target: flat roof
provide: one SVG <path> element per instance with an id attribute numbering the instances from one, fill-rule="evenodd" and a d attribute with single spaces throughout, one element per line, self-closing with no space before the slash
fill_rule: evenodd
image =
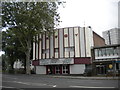
<path id="1" fill-rule="evenodd" d="M 120 46 L 120 44 L 111 44 L 113 45 L 108 45 L 100 46 L 92 47 L 93 49 L 102 48 L 115 47 Z"/>

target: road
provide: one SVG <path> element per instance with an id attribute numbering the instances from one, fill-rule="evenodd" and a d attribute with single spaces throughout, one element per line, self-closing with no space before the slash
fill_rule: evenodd
<path id="1" fill-rule="evenodd" d="M 89 90 L 87 89 L 95 90 L 99 89 L 100 90 L 119 90 L 117 89 L 118 87 L 118 80 L 93 80 L 72 78 L 54 77 L 54 75 L 23 75 L 25 74 L 11 75 L 5 74 L 3 75 L 2 76 L 2 86 L 0 87 L 4 88 L 3 90 L 7 88 L 8 90 L 8 88 L 13 90 L 15 89 L 22 90 L 26 90 L 32 88 L 34 90 L 34 89 L 45 88 L 80 88 L 84 90 Z"/>

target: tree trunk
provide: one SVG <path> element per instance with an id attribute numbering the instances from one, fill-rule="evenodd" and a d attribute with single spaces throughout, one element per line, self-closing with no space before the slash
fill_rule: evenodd
<path id="1" fill-rule="evenodd" d="M 26 74 L 31 74 L 30 69 L 30 54 L 29 50 L 26 54 Z"/>
<path id="2" fill-rule="evenodd" d="M 30 57 L 31 47 L 31 43 L 32 42 L 28 41 L 27 45 L 26 58 L 26 74 L 31 74 L 30 63 Z"/>

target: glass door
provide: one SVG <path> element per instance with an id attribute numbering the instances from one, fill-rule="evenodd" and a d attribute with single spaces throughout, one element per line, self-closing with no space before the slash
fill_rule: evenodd
<path id="1" fill-rule="evenodd" d="M 62 73 L 64 74 L 68 74 L 68 67 L 69 66 L 65 65 L 63 66 L 62 67 Z"/>
<path id="2" fill-rule="evenodd" d="M 55 69 L 56 74 L 60 74 L 60 66 L 56 66 Z"/>

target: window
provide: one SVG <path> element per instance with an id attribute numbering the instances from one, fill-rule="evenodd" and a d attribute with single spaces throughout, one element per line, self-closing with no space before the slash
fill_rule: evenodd
<path id="1" fill-rule="evenodd" d="M 63 75 L 64 74 L 68 74 L 68 66 L 62 66 Z"/>
<path id="2" fill-rule="evenodd" d="M 99 56 L 102 56 L 102 51 L 103 50 L 99 49 Z"/>
<path id="3" fill-rule="evenodd" d="M 60 50 L 57 48 L 55 48 L 55 52 L 58 52 Z"/>
<path id="4" fill-rule="evenodd" d="M 65 52 L 70 52 L 74 51 L 74 47 L 65 47 Z"/>
<path id="5" fill-rule="evenodd" d="M 60 66 L 56 66 L 55 69 L 56 67 L 56 74 L 60 74 Z"/>
<path id="6" fill-rule="evenodd" d="M 119 63 L 116 63 L 116 69 L 119 70 Z"/>
<path id="7" fill-rule="evenodd" d="M 102 50 L 102 55 L 105 56 L 106 56 L 106 49 L 104 47 Z"/>
<path id="8" fill-rule="evenodd" d="M 114 49 L 112 48 L 106 48 L 106 54 L 109 56 L 114 54 Z"/>
<path id="9" fill-rule="evenodd" d="M 98 57 L 99 55 L 98 49 L 95 49 L 95 56 Z"/>
<path id="10" fill-rule="evenodd" d="M 116 47 L 114 47 L 114 55 L 118 55 L 118 48 Z"/>
<path id="11" fill-rule="evenodd" d="M 42 53 L 45 54 L 45 53 L 49 53 L 49 49 L 44 50 L 46 49 L 42 49 Z"/>

